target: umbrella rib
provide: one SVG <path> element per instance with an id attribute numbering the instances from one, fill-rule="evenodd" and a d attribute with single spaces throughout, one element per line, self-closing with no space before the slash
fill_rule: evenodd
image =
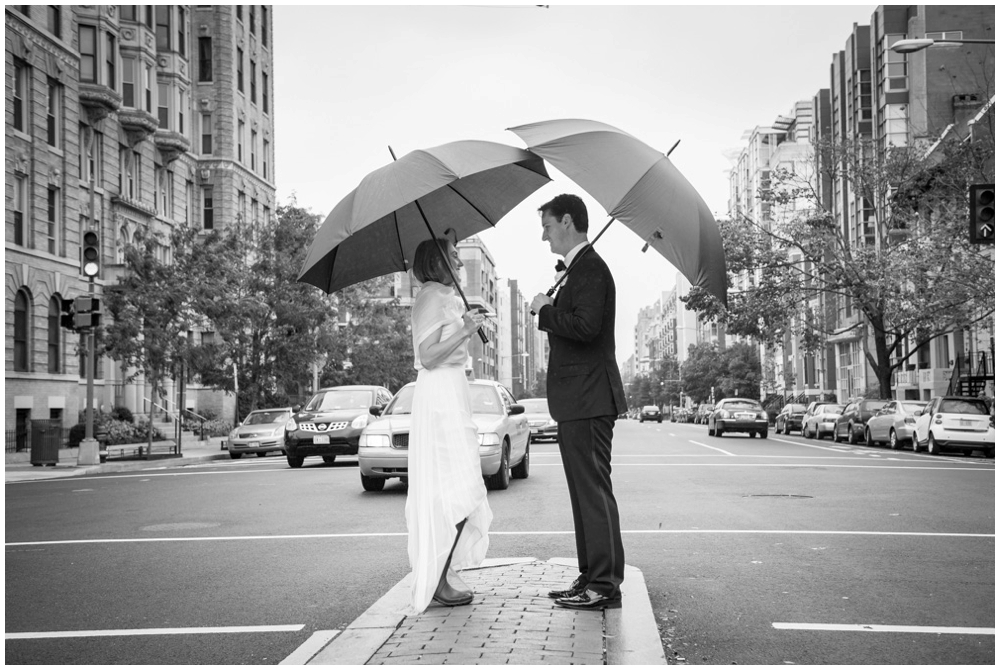
<path id="1" fill-rule="evenodd" d="M 453 183 L 449 183 L 447 187 L 471 207 L 485 220 L 493 227 L 495 228 L 495 223 L 489 219 L 489 217 L 473 203 L 460 192 L 454 188 Z"/>
<path id="2" fill-rule="evenodd" d="M 403 265 L 405 270 L 407 263 L 407 259 L 404 250 L 403 251 L 401 236 L 399 228 L 398 217 L 398 209 L 393 212 L 393 220 L 396 231 L 396 237 L 400 252 Z"/>

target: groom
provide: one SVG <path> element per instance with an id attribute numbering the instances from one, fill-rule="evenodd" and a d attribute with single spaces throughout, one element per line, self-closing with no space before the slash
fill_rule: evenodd
<path id="1" fill-rule="evenodd" d="M 562 194 L 540 207 L 543 241 L 548 241 L 552 252 L 564 257 L 570 273 L 554 300 L 540 293 L 533 300 L 530 307 L 538 316 L 539 329 L 548 332 L 550 348 L 547 376 L 549 412 L 558 423 L 558 439 L 572 506 L 580 575 L 568 589 L 548 593 L 560 606 L 573 609 L 593 610 L 622 607 L 620 586 L 624 576 L 624 555 L 617 504 L 612 489 L 610 462 L 614 421 L 627 407 L 615 353 L 615 284 L 607 264 L 587 243 L 588 219 L 585 203 L 576 195 Z"/>

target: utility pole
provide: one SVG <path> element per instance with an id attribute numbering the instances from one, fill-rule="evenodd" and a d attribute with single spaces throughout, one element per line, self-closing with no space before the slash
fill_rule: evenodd
<path id="1" fill-rule="evenodd" d="M 90 327 L 85 331 L 87 340 L 86 369 L 86 405 L 85 438 L 80 442 L 77 465 L 96 465 L 100 463 L 99 448 L 99 443 L 94 437 L 94 423 L 93 408 L 95 365 L 95 327 L 93 313 L 89 315 L 90 321 Z M 95 300 L 94 277 L 90 276 L 89 287 L 90 304 L 93 305 Z"/>

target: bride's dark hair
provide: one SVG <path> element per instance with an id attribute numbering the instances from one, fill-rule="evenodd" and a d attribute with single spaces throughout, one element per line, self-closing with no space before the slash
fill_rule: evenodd
<path id="1" fill-rule="evenodd" d="M 424 240 L 418 246 L 415 252 L 412 270 L 415 277 L 422 283 L 434 281 L 447 285 L 452 283 L 451 274 L 445 264 L 448 256 L 450 240 L 443 238 Z"/>

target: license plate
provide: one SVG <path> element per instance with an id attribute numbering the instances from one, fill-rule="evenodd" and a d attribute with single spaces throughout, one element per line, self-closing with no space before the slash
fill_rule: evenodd
<path id="1" fill-rule="evenodd" d="M 963 427 L 970 427 L 974 424 L 972 420 L 964 419 L 960 419 L 959 421 L 959 425 Z"/>
<path id="2" fill-rule="evenodd" d="M 258 442 L 254 442 L 252 441 L 251 443 L 250 441 L 248 446 L 251 448 L 258 448 L 260 447 L 260 443 Z"/>
<path id="3" fill-rule="evenodd" d="M 753 419 L 754 415 L 752 414 L 744 413 L 742 414 L 737 414 L 738 418 L 743 419 Z"/>
<path id="4" fill-rule="evenodd" d="M 330 437 L 327 435 L 316 435 L 313 439 L 313 444 L 330 444 Z"/>

